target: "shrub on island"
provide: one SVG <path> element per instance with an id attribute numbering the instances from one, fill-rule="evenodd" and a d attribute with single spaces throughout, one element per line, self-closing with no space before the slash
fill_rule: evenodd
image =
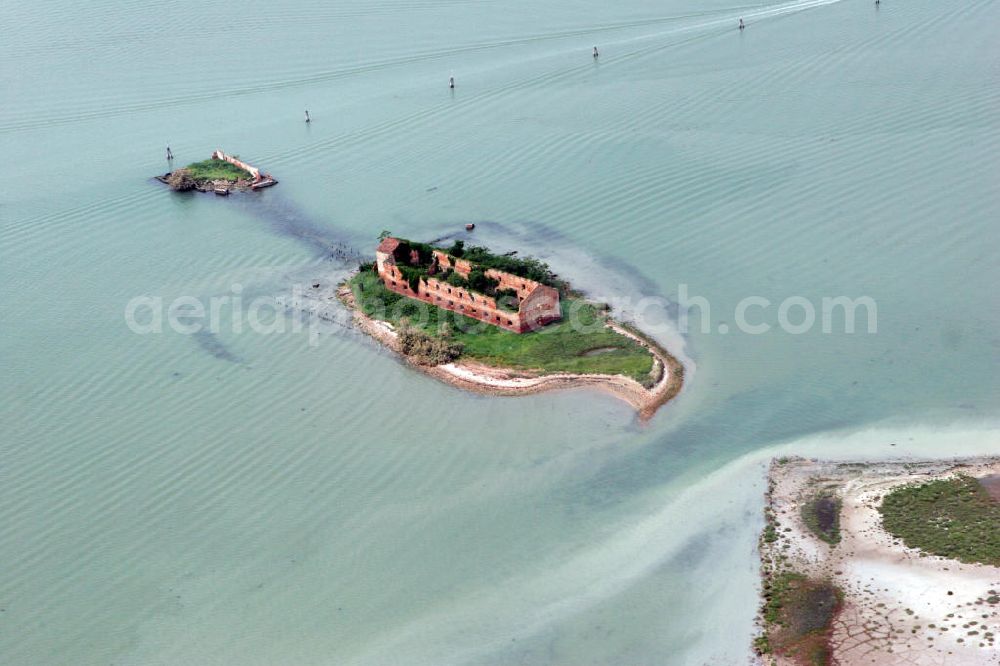
<path id="1" fill-rule="evenodd" d="M 175 191 L 188 191 L 194 189 L 197 184 L 189 169 L 185 168 L 181 168 L 175 170 L 168 175 L 165 182 Z"/>
<path id="2" fill-rule="evenodd" d="M 1000 566 L 1000 503 L 996 502 L 977 479 L 963 474 L 954 477 L 900 487 L 888 493 L 879 508 L 885 529 L 910 547 L 935 555 L 956 559 L 963 562 Z"/>
<path id="3" fill-rule="evenodd" d="M 420 365 L 436 366 L 456 360 L 461 356 L 463 347 L 461 343 L 452 341 L 446 331 L 440 337 L 433 337 L 411 326 L 405 321 L 401 323 L 398 335 L 401 352 Z"/>
<path id="4" fill-rule="evenodd" d="M 838 497 L 828 494 L 821 493 L 807 501 L 802 507 L 801 513 L 804 523 L 817 537 L 831 545 L 835 545 L 840 542 L 840 521 L 841 501 Z"/>

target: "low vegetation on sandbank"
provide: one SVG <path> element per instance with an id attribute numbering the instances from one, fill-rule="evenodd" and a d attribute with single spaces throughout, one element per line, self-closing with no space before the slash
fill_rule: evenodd
<path id="1" fill-rule="evenodd" d="M 781 529 L 773 510 L 769 506 L 765 510 L 765 527 L 759 540 L 762 557 L 762 604 L 759 617 L 763 632 L 755 638 L 753 646 L 758 655 L 768 655 L 781 658 L 781 663 L 791 663 L 804 666 L 826 666 L 833 663 L 831 643 L 834 620 L 842 604 L 843 594 L 840 588 L 824 577 L 813 577 L 795 570 L 784 555 L 789 545 L 787 537 L 788 528 Z M 821 497 L 816 495 L 813 502 Z"/>
<path id="2" fill-rule="evenodd" d="M 900 487 L 888 493 L 883 499 L 879 509 L 885 529 L 911 547 L 929 554 L 952 558 L 964 562 L 1000 566 L 1000 505 L 977 479 L 963 474 L 954 477 Z"/>
<path id="3" fill-rule="evenodd" d="M 841 500 L 832 494 L 820 493 L 810 499 L 803 504 L 801 511 L 801 515 L 804 523 L 817 537 L 831 545 L 836 545 L 840 540 L 840 522 Z"/>
<path id="4" fill-rule="evenodd" d="M 758 619 L 762 632 L 754 639 L 753 648 L 758 655 L 766 658 L 765 663 L 802 666 L 826 666 L 834 664 L 833 645 L 834 622 L 843 606 L 844 593 L 828 574 L 804 568 L 791 557 L 797 527 L 783 526 L 775 509 L 775 485 L 773 480 L 769 482 L 764 513 L 765 525 L 758 542 L 761 557 L 762 599 Z M 826 489 L 817 492 L 814 488 L 800 507 L 802 522 L 821 539 L 830 543 L 839 540 L 839 515 L 842 502 Z M 772 473 L 791 462 L 787 457 L 772 461 Z"/>
<path id="5" fill-rule="evenodd" d="M 799 666 L 828 663 L 851 664 L 984 664 L 996 650 L 995 637 L 1000 634 L 1000 604 L 995 567 L 972 562 L 991 562 L 989 548 L 1000 525 L 996 511 L 1000 499 L 989 495 L 990 484 L 1000 476 L 1000 458 L 988 457 L 949 460 L 828 461 L 784 456 L 772 461 L 768 474 L 763 532 L 759 541 L 762 598 L 758 623 L 763 632 L 754 643 L 766 666 Z M 931 548 L 948 557 L 963 559 L 967 564 L 930 556 Z M 816 539 L 833 539 L 836 534 L 840 542 L 827 548 Z"/>
<path id="6" fill-rule="evenodd" d="M 832 663 L 832 651 L 830 645 L 833 621 L 840 607 L 843 595 L 840 589 L 829 581 L 814 579 L 793 571 L 785 570 L 768 577 L 764 581 L 764 605 L 762 612 L 764 623 L 764 633 L 755 640 L 754 647 L 759 654 L 772 654 L 781 656 L 803 666 L 825 666 Z"/>
<path id="7" fill-rule="evenodd" d="M 560 373 L 624 375 L 647 387 L 654 385 L 662 375 L 662 370 L 646 347 L 635 340 L 610 328 L 608 314 L 605 308 L 569 291 L 565 284 L 555 280 L 547 266 L 533 259 L 494 255 L 482 248 L 469 248 L 464 251 L 482 266 L 493 267 L 555 285 L 561 289 L 562 320 L 532 332 L 516 333 L 396 293 L 386 288 L 372 265 L 366 263 L 349 281 L 356 305 L 361 312 L 374 319 L 388 322 L 398 329 L 415 331 L 429 339 L 447 342 L 446 357 L 458 351 L 458 358 L 472 360 L 486 365 L 538 375 Z M 424 342 L 422 350 L 431 344 Z"/>

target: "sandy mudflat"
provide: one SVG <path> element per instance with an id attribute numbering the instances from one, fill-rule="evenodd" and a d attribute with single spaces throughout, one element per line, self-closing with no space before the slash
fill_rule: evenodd
<path id="1" fill-rule="evenodd" d="M 835 618 L 830 642 L 835 662 L 844 665 L 959 665 L 1000 664 L 1000 648 L 989 636 L 1000 633 L 1000 604 L 986 601 L 1000 586 L 1000 567 L 973 565 L 921 553 L 904 545 L 883 530 L 877 506 L 887 491 L 907 483 L 945 477 L 959 472 L 979 478 L 1000 473 L 1000 458 L 982 458 L 946 462 L 835 463 L 797 459 L 772 462 L 770 473 L 769 505 L 773 512 L 779 537 L 774 543 L 761 543 L 762 563 L 773 563 L 783 554 L 789 569 L 814 577 L 829 579 L 844 591 L 843 605 Z M 841 542 L 833 547 L 817 538 L 802 522 L 801 505 L 822 489 L 841 497 Z M 777 656 L 775 663 L 781 665 L 797 663 L 789 657 Z M 772 663 L 769 655 L 763 663 Z"/>

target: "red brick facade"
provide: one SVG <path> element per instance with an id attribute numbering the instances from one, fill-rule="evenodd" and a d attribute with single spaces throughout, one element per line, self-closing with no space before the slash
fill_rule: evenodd
<path id="1" fill-rule="evenodd" d="M 443 282 L 430 276 L 420 280 L 414 293 L 397 264 L 413 264 L 418 260 L 405 242 L 394 238 L 386 238 L 378 247 L 376 253 L 377 271 L 386 287 L 394 292 L 518 333 L 534 330 L 561 317 L 558 290 L 525 278 L 488 268 L 484 275 L 499 282 L 499 289 L 512 289 L 517 293 L 518 311 L 512 312 L 498 307 L 494 298 Z M 473 266 L 469 261 L 454 258 L 439 250 L 434 250 L 434 256 L 439 270 L 451 269 L 463 277 L 467 277 Z"/>

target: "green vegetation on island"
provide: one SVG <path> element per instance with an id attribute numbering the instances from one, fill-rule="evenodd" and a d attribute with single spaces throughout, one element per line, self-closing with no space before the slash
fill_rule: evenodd
<path id="1" fill-rule="evenodd" d="M 233 183 L 240 179 L 249 180 L 253 177 L 249 172 L 227 161 L 215 158 L 210 158 L 202 161 L 193 163 L 185 167 L 193 178 L 199 181 L 218 180 L 225 180 Z"/>
<path id="2" fill-rule="evenodd" d="M 251 181 L 253 177 L 249 172 L 224 160 L 213 157 L 175 170 L 166 176 L 165 182 L 175 190 L 182 191 L 194 189 L 201 186 L 218 181 L 223 181 L 234 184 L 238 181 Z"/>
<path id="3" fill-rule="evenodd" d="M 832 545 L 836 545 L 840 540 L 840 520 L 841 500 L 835 496 L 821 493 L 804 503 L 801 510 L 801 514 L 804 524 L 820 539 Z"/>
<path id="4" fill-rule="evenodd" d="M 449 349 L 438 349 L 432 356 L 448 357 L 458 351 L 460 357 L 488 365 L 538 374 L 567 373 L 620 374 L 634 379 L 648 387 L 659 381 L 651 352 L 638 342 L 607 327 L 608 316 L 604 308 L 568 291 L 545 264 L 535 259 L 493 254 L 484 248 L 465 248 L 458 243 L 443 251 L 474 261 L 482 268 L 495 268 L 560 289 L 562 319 L 533 332 L 517 333 L 398 294 L 385 287 L 372 264 L 364 264 L 349 282 L 358 309 L 371 318 L 389 322 L 399 329 L 411 328 L 432 339 L 448 341 Z M 447 282 L 463 280 L 462 287 L 484 292 L 502 302 L 503 290 L 490 289 L 490 283 L 468 284 L 478 280 L 475 270 L 465 279 L 453 272 L 435 277 Z M 428 256 L 433 249 L 430 245 L 409 242 L 410 248 Z M 406 279 L 421 280 L 420 268 L 413 268 L 414 276 L 403 271 Z M 424 348 L 430 348 L 428 342 L 422 342 Z"/>
<path id="5" fill-rule="evenodd" d="M 461 357 L 463 345 L 445 336 L 433 336 L 402 322 L 398 331 L 401 352 L 407 356 L 424 365 L 437 365 L 454 361 Z"/>
<path id="6" fill-rule="evenodd" d="M 910 547 L 935 555 L 956 559 L 963 562 L 1000 566 L 1000 504 L 991 497 L 984 486 L 974 477 L 959 475 L 951 478 L 904 486 L 887 493 L 880 507 L 884 528 Z"/>

